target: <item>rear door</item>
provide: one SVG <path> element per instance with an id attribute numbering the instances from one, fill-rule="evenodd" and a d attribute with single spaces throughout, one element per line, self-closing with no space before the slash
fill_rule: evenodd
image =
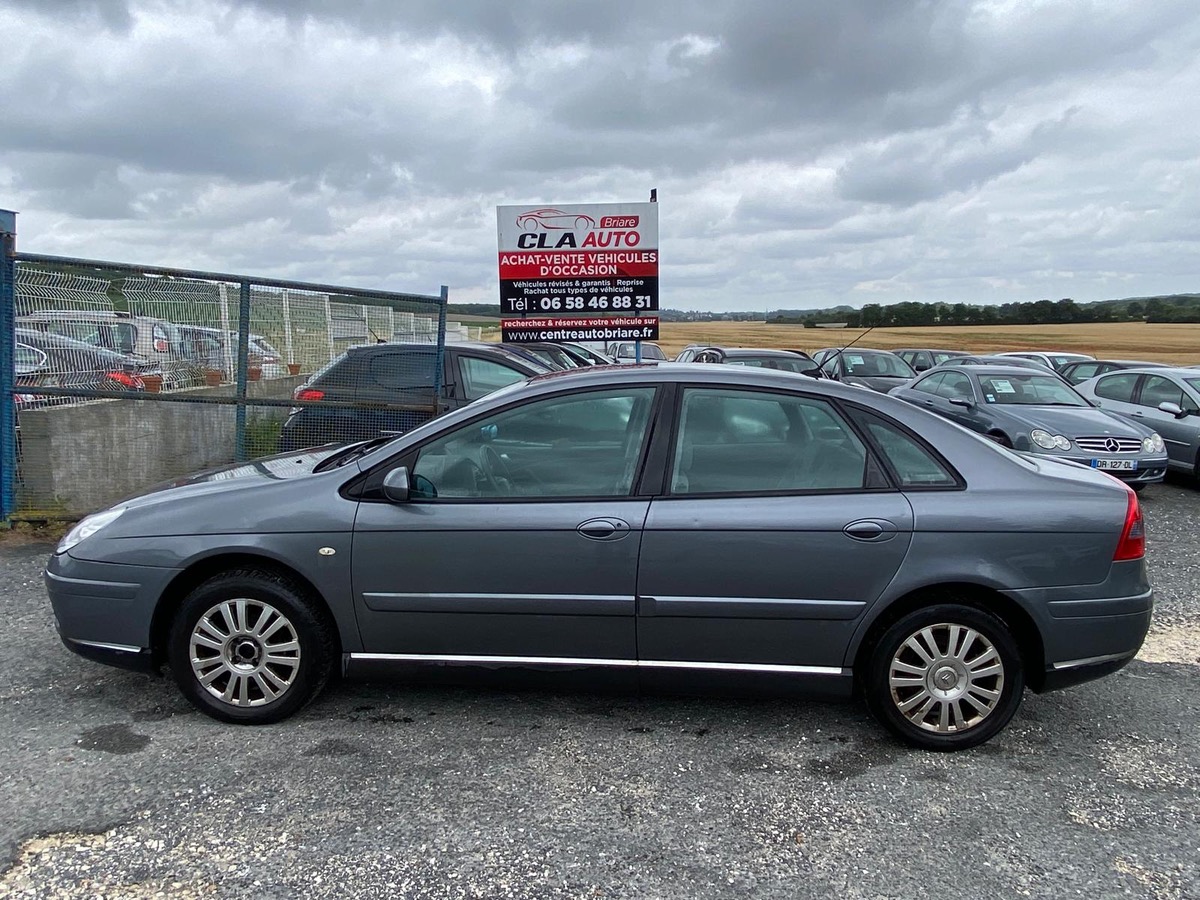
<path id="1" fill-rule="evenodd" d="M 780 665 L 839 669 L 857 618 L 892 580 L 910 544 L 913 524 L 911 507 L 903 494 L 891 488 L 860 434 L 834 405 L 819 397 L 762 390 L 693 386 L 681 391 L 665 496 L 653 501 L 646 523 L 639 566 L 638 654 L 644 666 L 669 668 L 683 661 L 756 666 Z"/>
<path id="2" fill-rule="evenodd" d="M 1146 374 L 1141 376 L 1140 385 L 1135 408 L 1130 415 L 1132 419 L 1154 430 L 1163 438 L 1169 458 L 1176 463 L 1191 467 L 1196 461 L 1197 426 L 1196 404 L 1176 382 L 1164 376 Z M 1172 403 L 1184 410 L 1191 410 L 1193 414 L 1182 418 L 1178 418 L 1158 408 L 1161 403 Z"/>

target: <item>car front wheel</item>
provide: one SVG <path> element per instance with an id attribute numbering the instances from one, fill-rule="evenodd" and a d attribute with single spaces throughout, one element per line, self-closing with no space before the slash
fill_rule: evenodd
<path id="1" fill-rule="evenodd" d="M 287 718 L 316 696 L 329 678 L 336 655 L 335 628 L 322 606 L 291 580 L 277 573 L 252 569 L 241 569 L 221 574 L 201 584 L 185 598 L 173 622 L 169 640 L 169 665 L 182 692 L 200 711 L 223 721 L 245 724 L 267 724 Z"/>
<path id="2" fill-rule="evenodd" d="M 878 642 L 869 661 L 865 687 L 868 704 L 877 718 L 903 741 L 921 748 L 943 751 L 966 749 L 986 742 L 1006 726 L 1021 703 L 1024 681 L 1019 650 L 1007 626 L 998 618 L 982 610 L 960 604 L 939 604 L 911 612 L 889 627 Z"/>

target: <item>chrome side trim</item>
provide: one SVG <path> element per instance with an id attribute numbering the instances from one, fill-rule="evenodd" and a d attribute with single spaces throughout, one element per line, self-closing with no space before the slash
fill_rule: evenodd
<path id="1" fill-rule="evenodd" d="M 143 652 L 143 648 L 135 646 L 80 640 L 71 638 L 71 642 L 79 645 L 92 647 L 100 649 L 122 652 L 135 653 L 139 653 Z"/>
<path id="2" fill-rule="evenodd" d="M 1093 657 L 1054 663 L 1052 667 L 1055 670 L 1062 670 L 1104 663 L 1129 658 L 1136 654 L 1128 652 L 1123 652 Z"/>
<path id="3" fill-rule="evenodd" d="M 374 612 L 409 612 L 503 614 L 616 615 L 634 616 L 635 599 L 632 595 L 523 594 L 496 593 L 362 592 L 363 603 Z"/>
<path id="4" fill-rule="evenodd" d="M 542 657 L 475 655 L 407 654 L 353 652 L 348 655 L 351 660 L 362 661 L 432 663 L 500 665 L 526 666 L 531 665 L 620 667 L 625 668 L 688 669 L 840 676 L 851 673 L 848 668 L 773 664 L 737 663 L 679 660 L 637 660 L 602 658 Z"/>
<path id="5" fill-rule="evenodd" d="M 788 598 L 685 596 L 665 596 L 657 595 L 641 597 L 655 616 L 731 618 L 756 618 L 852 620 L 858 617 L 866 607 L 865 601 Z"/>

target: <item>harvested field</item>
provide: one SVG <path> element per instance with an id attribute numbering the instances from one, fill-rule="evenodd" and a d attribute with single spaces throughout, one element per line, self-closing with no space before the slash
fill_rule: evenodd
<path id="1" fill-rule="evenodd" d="M 860 346 L 884 349 L 907 347 L 936 347 L 986 352 L 1054 349 L 1084 353 L 1102 358 L 1139 359 L 1186 364 L 1200 364 L 1200 324 L 1115 323 L 1074 325 L 878 328 L 860 340 Z M 730 346 L 792 348 L 808 351 L 848 343 L 863 333 L 862 329 L 807 329 L 798 325 L 771 325 L 749 322 L 708 322 L 662 323 L 660 345 L 672 356 L 691 343 L 710 343 Z"/>

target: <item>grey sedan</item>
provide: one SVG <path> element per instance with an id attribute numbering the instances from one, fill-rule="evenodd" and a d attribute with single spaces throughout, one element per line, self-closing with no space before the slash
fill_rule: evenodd
<path id="1" fill-rule="evenodd" d="M 1126 370 L 1106 374 L 1077 386 L 1077 390 L 1102 408 L 1157 432 L 1164 440 L 1171 469 L 1200 479 L 1200 373 L 1194 368 L 1155 368 L 1151 370 Z"/>
<path id="2" fill-rule="evenodd" d="M 539 377 L 506 388 L 395 439 L 268 458 L 153 490 L 81 521 L 47 563 L 46 580 L 61 635 L 69 648 L 96 661 L 152 671 L 166 665 L 189 700 L 208 715 L 236 723 L 279 722 L 309 701 L 336 671 L 351 675 L 411 673 L 415 666 L 622 671 L 645 686 L 698 687 L 714 679 L 847 698 L 858 688 L 878 718 L 902 740 L 936 750 L 962 749 L 990 739 L 1013 717 L 1026 687 L 1040 691 L 1103 676 L 1133 659 L 1149 626 L 1153 599 L 1145 568 L 1142 518 L 1134 492 L 1104 474 L 1049 459 L 1032 461 L 891 397 L 788 373 L 671 363 L 656 367 L 590 368 Z"/>
<path id="3" fill-rule="evenodd" d="M 1130 484 L 1136 490 L 1164 479 L 1168 459 L 1162 438 L 1151 429 L 1094 407 L 1056 374 L 1006 366 L 979 366 L 931 370 L 913 383 L 893 390 L 892 394 L 989 437 L 1004 446 L 1031 453 L 1051 455 L 1104 470 Z"/>

